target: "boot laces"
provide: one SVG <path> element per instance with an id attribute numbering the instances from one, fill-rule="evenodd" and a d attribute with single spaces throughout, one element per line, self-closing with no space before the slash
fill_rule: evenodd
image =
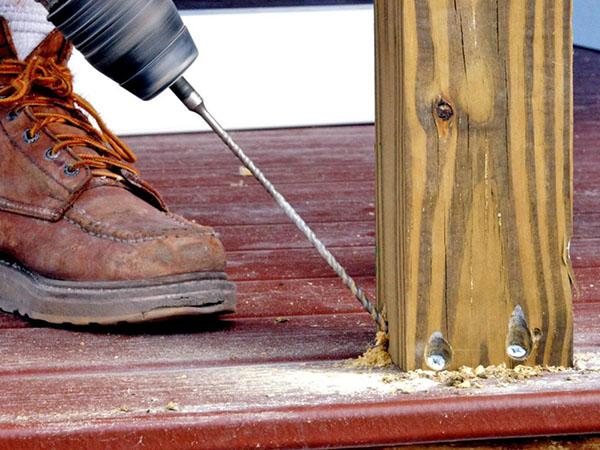
<path id="1" fill-rule="evenodd" d="M 0 62 L 0 75 L 13 76 L 9 84 L 0 87 L 0 104 L 17 104 L 10 114 L 15 115 L 21 110 L 27 107 L 57 107 L 59 112 L 30 109 L 37 121 L 25 134 L 25 138 L 33 141 L 38 139 L 41 130 L 54 123 L 62 123 L 82 130 L 86 134 L 54 134 L 58 142 L 47 151 L 47 156 L 54 159 L 63 148 L 83 147 L 93 150 L 93 153 L 78 153 L 74 156 L 79 159 L 68 167 L 69 172 L 76 172 L 82 167 L 89 167 L 94 175 L 110 177 L 118 180 L 122 178 L 113 170 L 121 168 L 138 175 L 138 171 L 130 165 L 136 162 L 136 157 L 132 150 L 107 127 L 98 113 L 87 100 L 73 92 L 72 74 L 66 66 L 57 63 L 54 59 L 36 56 L 24 62 L 14 59 L 5 59 Z M 98 128 L 93 126 L 88 117 L 93 118 Z"/>

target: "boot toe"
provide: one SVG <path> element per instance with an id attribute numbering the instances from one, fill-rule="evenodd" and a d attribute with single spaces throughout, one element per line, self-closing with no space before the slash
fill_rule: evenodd
<path id="1" fill-rule="evenodd" d="M 92 190 L 92 195 L 86 192 L 61 220 L 54 223 L 44 222 L 37 234 L 44 234 L 45 238 L 36 243 L 23 238 L 18 254 L 27 256 L 19 259 L 34 271 L 50 278 L 79 281 L 116 281 L 149 279 L 175 275 L 204 272 L 222 272 L 225 267 L 225 252 L 223 246 L 212 228 L 196 224 L 174 214 L 159 210 L 128 194 L 126 190 L 107 187 Z"/>
<path id="2" fill-rule="evenodd" d="M 209 272 L 222 272 L 225 268 L 225 252 L 222 244 L 214 233 L 207 232 L 199 233 L 189 229 L 183 234 L 166 236 L 161 239 L 135 244 L 129 248 L 123 248 L 120 254 L 125 267 L 119 265 L 118 273 L 122 274 L 127 273 L 136 278 L 151 278 L 188 273 Z"/>

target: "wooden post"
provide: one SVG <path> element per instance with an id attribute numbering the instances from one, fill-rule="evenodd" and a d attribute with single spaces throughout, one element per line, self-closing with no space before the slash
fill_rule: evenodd
<path id="1" fill-rule="evenodd" d="M 566 365 L 572 364 L 572 275 L 568 249 L 572 231 L 572 65 L 571 0 L 376 0 L 377 82 L 377 201 L 378 297 L 389 321 L 391 358 L 404 369 L 507 363 Z"/>

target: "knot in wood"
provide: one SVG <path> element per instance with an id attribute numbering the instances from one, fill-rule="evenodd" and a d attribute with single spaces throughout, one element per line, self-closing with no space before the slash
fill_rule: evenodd
<path id="1" fill-rule="evenodd" d="M 440 99 L 437 104 L 435 109 L 437 117 L 444 121 L 448 121 L 453 117 L 454 113 L 452 106 L 448 102 L 443 99 Z"/>

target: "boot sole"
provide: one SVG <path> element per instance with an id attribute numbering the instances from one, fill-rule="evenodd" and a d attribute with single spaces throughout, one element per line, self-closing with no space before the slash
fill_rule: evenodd
<path id="1" fill-rule="evenodd" d="M 137 323 L 162 320 L 186 316 L 223 314 L 235 312 L 236 298 L 236 284 L 227 281 L 226 273 L 221 272 L 203 272 L 136 281 L 100 282 L 82 282 L 64 281 L 49 279 L 32 272 L 15 263 L 0 259 L 0 310 L 53 324 L 90 325 L 115 325 L 121 323 Z"/>

